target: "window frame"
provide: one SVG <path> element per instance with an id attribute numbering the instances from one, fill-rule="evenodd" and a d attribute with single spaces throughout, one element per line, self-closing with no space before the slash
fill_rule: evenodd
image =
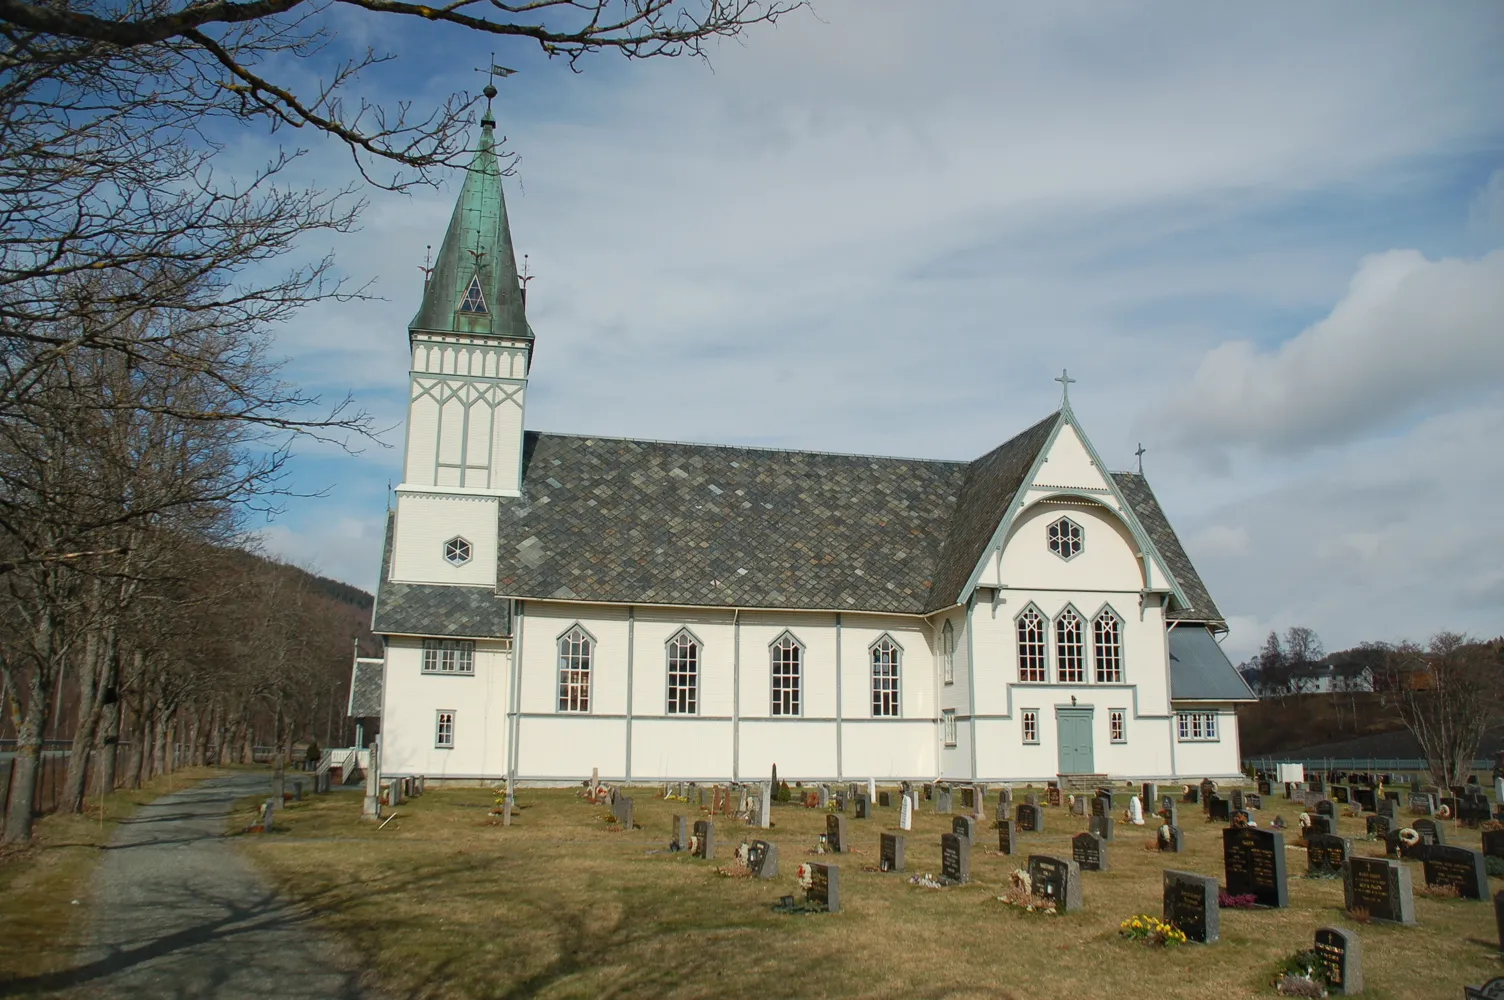
<path id="1" fill-rule="evenodd" d="M 1051 629 L 1055 643 L 1056 663 L 1056 684 L 1086 684 L 1087 652 L 1087 621 L 1073 605 L 1067 604 L 1055 617 L 1051 623 Z M 1070 619 L 1074 619 L 1076 635 L 1073 645 L 1074 653 L 1068 657 L 1061 629 Z M 1073 671 L 1077 676 L 1068 676 L 1068 671 Z"/>
<path id="2" fill-rule="evenodd" d="M 433 676 L 475 676 L 475 641 L 469 640 L 435 637 L 421 639 L 421 674 Z M 452 666 L 443 666 L 448 661 Z"/>
<path id="3" fill-rule="evenodd" d="M 802 718 L 804 707 L 802 693 L 803 670 L 807 648 L 791 631 L 786 629 L 769 645 L 770 687 L 770 718 Z M 780 671 L 780 650 L 786 653 L 791 650 L 795 653 L 792 671 Z M 780 707 L 788 707 L 788 711 L 780 711 Z M 781 664 L 786 667 L 788 662 L 786 658 Z M 785 686 L 779 687 L 781 679 Z M 786 696 L 780 700 L 781 693 Z"/>
<path id="4" fill-rule="evenodd" d="M 679 716 L 698 715 L 700 706 L 699 693 L 700 668 L 704 646 L 702 641 L 686 626 L 680 628 L 665 642 L 666 698 L 665 714 Z M 681 642 L 687 642 L 690 652 L 687 670 L 682 664 L 676 671 L 676 646 L 682 647 Z M 676 690 L 682 697 L 676 699 Z M 676 685 L 676 675 L 680 681 Z M 676 707 L 686 704 L 684 708 Z M 687 690 L 687 698 L 683 696 Z"/>
<path id="5" fill-rule="evenodd" d="M 1050 619 L 1031 601 L 1014 619 L 1017 669 L 1020 683 L 1049 683 L 1049 649 L 1051 628 Z M 1032 614 L 1038 625 L 1038 641 L 1026 641 L 1024 635 L 1024 620 Z M 1025 654 L 1026 648 L 1031 651 L 1028 658 L 1029 665 L 1027 676 Z"/>
<path id="6" fill-rule="evenodd" d="M 1040 745 L 1039 709 L 1020 709 L 1022 743 L 1026 745 Z"/>
<path id="7" fill-rule="evenodd" d="M 457 712 L 452 709 L 436 709 L 435 714 L 435 749 L 454 749 L 455 745 L 456 722 Z M 445 742 L 446 719 L 448 738 Z"/>
<path id="8" fill-rule="evenodd" d="M 1123 628 L 1124 620 L 1109 604 L 1103 606 L 1091 620 L 1090 630 L 1093 676 L 1097 684 L 1125 684 Z M 1110 671 L 1104 671 L 1104 644 L 1101 639 L 1103 620 L 1110 617 L 1114 625 L 1112 641 L 1105 650 L 1109 655 Z"/>
<path id="9" fill-rule="evenodd" d="M 955 709 L 941 709 L 941 716 L 942 744 L 946 747 L 954 747 L 958 745 L 958 735 L 957 714 Z"/>
<path id="10" fill-rule="evenodd" d="M 871 693 L 872 718 L 902 718 L 901 688 L 903 647 L 886 631 L 868 647 Z M 886 645 L 891 661 L 887 666 L 891 676 L 879 676 L 883 666 L 878 660 Z"/>
<path id="11" fill-rule="evenodd" d="M 1127 710 L 1120 708 L 1109 708 L 1108 712 L 1109 728 L 1109 744 L 1127 744 L 1126 726 Z"/>
<path id="12" fill-rule="evenodd" d="M 474 556 L 474 546 L 470 541 L 462 536 L 457 535 L 444 542 L 443 551 L 443 557 L 446 563 L 456 568 L 464 566 L 470 563 Z M 460 552 L 459 546 L 463 546 L 463 556 L 459 558 Z M 452 551 L 455 557 L 450 556 Z"/>
<path id="13" fill-rule="evenodd" d="M 952 685 L 955 681 L 955 630 L 951 621 L 947 618 L 942 625 L 940 642 L 941 648 L 942 676 L 943 684 Z"/>
<path id="14" fill-rule="evenodd" d="M 485 301 L 484 286 L 481 284 L 478 271 L 473 273 L 462 294 L 460 303 L 456 311 L 461 314 L 470 315 L 490 315 L 489 304 Z"/>
<path id="15" fill-rule="evenodd" d="M 1084 527 L 1063 513 L 1059 518 L 1050 521 L 1046 526 L 1047 549 L 1063 560 L 1068 562 L 1084 552 Z M 1063 533 L 1056 537 L 1051 534 L 1062 524 L 1069 525 L 1074 531 L 1073 537 Z M 1059 550 L 1070 546 L 1074 544 L 1074 551 L 1067 554 Z"/>
<path id="16" fill-rule="evenodd" d="M 1177 742 L 1198 742 L 1203 743 L 1220 742 L 1219 711 L 1177 711 Z"/>
<path id="17" fill-rule="evenodd" d="M 590 714 L 592 700 L 594 655 L 597 644 L 596 638 L 577 621 L 556 638 L 557 674 L 557 714 Z M 571 645 L 566 653 L 566 642 Z M 578 665 L 582 659 L 584 666 Z"/>

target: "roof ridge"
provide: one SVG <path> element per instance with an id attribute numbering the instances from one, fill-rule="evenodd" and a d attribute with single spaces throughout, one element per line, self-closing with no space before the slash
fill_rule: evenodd
<path id="1" fill-rule="evenodd" d="M 867 459 L 903 462 L 916 462 L 964 467 L 971 465 L 974 460 L 928 458 L 853 452 L 843 452 L 814 449 L 786 448 L 762 445 L 745 445 L 665 439 L 628 437 L 594 434 L 544 431 L 533 430 L 527 433 L 557 438 L 572 438 L 584 440 L 616 441 L 628 443 L 731 450 L 754 451 L 790 455 L 816 455 L 826 457 Z"/>

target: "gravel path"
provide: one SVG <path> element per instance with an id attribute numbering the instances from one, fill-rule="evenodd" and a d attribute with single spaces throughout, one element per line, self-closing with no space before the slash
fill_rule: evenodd
<path id="1" fill-rule="evenodd" d="M 94 887 L 95 923 L 92 944 L 81 965 L 67 974 L 72 996 L 127 998 L 288 998 L 292 1000 L 353 1000 L 366 996 L 357 984 L 358 975 L 306 915 L 278 896 L 268 882 L 224 837 L 228 814 L 235 800 L 267 791 L 268 776 L 258 773 L 221 776 L 157 800 L 120 825 L 96 872 Z"/>

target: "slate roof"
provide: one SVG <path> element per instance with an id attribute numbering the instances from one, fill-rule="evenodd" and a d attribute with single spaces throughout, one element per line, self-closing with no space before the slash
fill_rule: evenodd
<path id="1" fill-rule="evenodd" d="M 356 658 L 353 667 L 347 715 L 353 718 L 371 718 L 381 716 L 383 707 L 384 663 L 382 659 Z"/>
<path id="2" fill-rule="evenodd" d="M 1169 632 L 1169 647 L 1171 663 L 1171 700 L 1256 701 L 1256 697 L 1231 663 L 1209 629 L 1194 625 L 1178 626 Z"/>
<path id="3" fill-rule="evenodd" d="M 1062 415 L 1056 412 L 973 462 L 904 459 L 526 432 L 521 497 L 499 500 L 498 592 L 512 597 L 618 603 L 833 610 L 923 614 L 955 604 L 1003 516 Z M 479 588 L 382 583 L 378 590 L 374 632 L 466 636 L 510 634 L 507 604 Z M 1221 622 L 1216 610 L 1142 476 L 1113 475 L 1194 607 L 1171 617 Z"/>
<path id="4" fill-rule="evenodd" d="M 473 638 L 510 635 L 510 599 L 497 595 L 490 586 L 472 587 L 391 582 L 389 578 L 395 514 L 389 512 L 381 573 L 378 585 L 371 628 L 374 633 Z"/>
<path id="5" fill-rule="evenodd" d="M 1224 619 L 1191 562 L 1144 477 L 1135 473 L 1111 473 L 1116 483 L 1188 600 L 1189 607 L 1170 611 L 1166 617 L 1172 620 L 1195 621 L 1223 624 Z"/>

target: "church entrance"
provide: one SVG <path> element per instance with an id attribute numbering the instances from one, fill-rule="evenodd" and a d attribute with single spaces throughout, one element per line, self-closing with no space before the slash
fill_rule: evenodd
<path id="1" fill-rule="evenodd" d="M 1059 774 L 1093 774 L 1093 761 L 1092 710 L 1088 708 L 1059 708 L 1057 712 L 1057 729 L 1059 744 Z"/>

